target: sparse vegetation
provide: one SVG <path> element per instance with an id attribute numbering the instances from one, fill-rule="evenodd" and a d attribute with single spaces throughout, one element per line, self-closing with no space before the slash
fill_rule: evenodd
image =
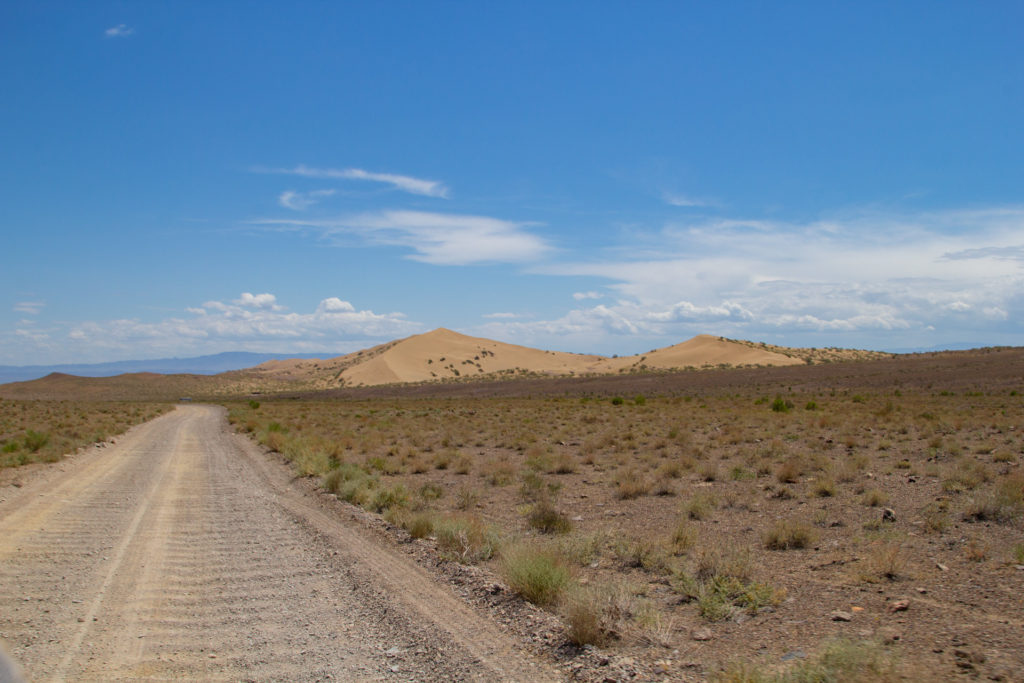
<path id="1" fill-rule="evenodd" d="M 83 446 L 103 441 L 120 434 L 132 426 L 149 420 L 173 408 L 169 403 L 39 401 L 0 400 L 0 468 L 14 467 L 39 462 L 53 462 Z"/>
<path id="2" fill-rule="evenodd" d="M 828 610 L 863 604 L 873 614 L 887 613 L 881 590 L 911 593 L 941 574 L 955 596 L 969 568 L 971 585 L 984 585 L 989 593 L 971 596 L 994 615 L 1011 608 L 997 598 L 1010 562 L 1022 564 L 1019 531 L 1024 520 L 1024 491 L 1019 470 L 1024 402 L 1003 392 L 950 391 L 902 385 L 898 388 L 804 387 L 686 389 L 686 396 L 622 390 L 621 395 L 573 396 L 343 400 L 323 403 L 264 400 L 259 412 L 242 405 L 231 410 L 237 427 L 289 457 L 301 441 L 323 456 L 304 460 L 322 468 L 325 488 L 370 510 L 376 509 L 451 561 L 483 564 L 517 582 L 515 590 L 562 616 L 569 642 L 628 649 L 690 646 L 684 624 L 698 618 L 713 630 L 722 621 L 742 621 L 745 633 L 795 633 L 786 620 L 828 624 Z M 737 665 L 756 680 L 788 680 L 798 672 L 840 671 L 844 651 L 855 659 L 863 655 L 857 642 L 813 653 L 794 668 Z M 774 396 L 792 404 L 787 411 L 771 410 Z M 406 493 L 393 504 L 390 492 L 401 483 Z M 929 657 L 927 645 L 911 656 L 915 662 Z M 953 599 L 937 589 L 936 601 Z"/>

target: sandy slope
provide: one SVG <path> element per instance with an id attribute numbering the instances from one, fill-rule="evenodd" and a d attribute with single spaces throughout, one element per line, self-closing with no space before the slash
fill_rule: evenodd
<path id="1" fill-rule="evenodd" d="M 404 382 L 417 382 L 490 375 L 572 375 L 614 373 L 636 369 L 665 369 L 725 365 L 793 365 L 803 361 L 782 354 L 703 334 L 680 344 L 640 355 L 617 358 L 541 350 L 464 335 L 442 328 L 428 333 L 414 336 L 363 352 L 321 362 L 321 378 L 326 385 L 365 386 Z M 289 365 L 259 366 L 266 372 L 282 371 L 294 377 L 303 370 L 316 375 L 313 362 L 300 365 L 293 363 Z"/>
<path id="2" fill-rule="evenodd" d="M 189 405 L 130 431 L 111 448 L 90 450 L 61 464 L 19 489 L 5 488 L 0 499 L 0 634 L 31 680 L 552 680 L 557 677 L 547 666 L 520 653 L 515 643 L 405 557 L 387 549 L 323 511 L 317 503 L 288 485 L 288 476 L 241 437 L 227 432 L 221 409 Z"/>

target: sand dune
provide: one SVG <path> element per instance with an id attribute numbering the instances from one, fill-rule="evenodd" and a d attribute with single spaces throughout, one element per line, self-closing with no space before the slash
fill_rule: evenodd
<path id="1" fill-rule="evenodd" d="M 444 328 L 337 358 L 319 361 L 275 361 L 258 366 L 247 372 L 294 381 L 306 376 L 316 387 L 367 386 L 395 383 L 424 382 L 479 377 L 564 376 L 725 365 L 790 365 L 803 363 L 800 359 L 752 345 L 702 334 L 686 342 L 640 355 L 612 358 L 602 356 L 542 350 L 464 335 Z"/>
<path id="2" fill-rule="evenodd" d="M 699 335 L 685 342 L 639 355 L 609 359 L 604 363 L 608 371 L 618 371 L 631 368 L 666 369 L 716 366 L 720 365 L 737 366 L 762 365 L 771 366 L 802 364 L 804 361 L 798 358 L 743 343 L 709 335 Z"/>
<path id="3" fill-rule="evenodd" d="M 632 356 L 609 357 L 542 350 L 465 335 L 443 328 L 333 358 L 272 360 L 251 368 L 208 376 L 137 373 L 97 379 L 56 374 L 38 380 L 0 385 L 0 396 L 12 398 L 170 398 L 189 395 L 218 396 L 379 385 L 488 378 L 594 375 L 725 366 L 777 366 L 876 358 L 891 355 L 876 352 L 835 349 L 792 349 L 701 334 L 683 343 Z"/>

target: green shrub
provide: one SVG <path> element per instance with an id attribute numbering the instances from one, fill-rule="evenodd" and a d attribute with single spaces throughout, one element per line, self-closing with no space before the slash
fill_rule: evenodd
<path id="1" fill-rule="evenodd" d="M 813 531 L 808 525 L 788 520 L 784 520 L 776 523 L 764 536 L 764 544 L 767 549 L 774 550 L 802 549 L 812 545 L 815 536 Z"/>
<path id="2" fill-rule="evenodd" d="M 50 439 L 49 434 L 35 431 L 30 429 L 26 433 L 24 440 L 24 445 L 25 449 L 34 454 L 47 445 Z"/>
<path id="3" fill-rule="evenodd" d="M 405 527 L 411 537 L 415 539 L 426 538 L 433 532 L 434 526 L 434 518 L 430 513 L 422 512 L 410 516 L 406 522 Z"/>
<path id="4" fill-rule="evenodd" d="M 589 645 L 601 646 L 610 639 L 609 629 L 605 622 L 607 620 L 606 597 L 602 592 L 589 587 L 577 586 L 567 591 L 562 601 L 562 614 L 568 628 L 567 634 L 569 641 L 578 646 Z"/>
<path id="5" fill-rule="evenodd" d="M 527 518 L 528 524 L 542 533 L 549 534 L 561 534 L 568 533 L 572 528 L 572 524 L 568 517 L 559 511 L 551 501 L 545 497 L 533 505 Z"/>
<path id="6" fill-rule="evenodd" d="M 434 521 L 434 533 L 437 539 L 438 549 L 443 557 L 465 564 L 472 564 L 489 559 L 497 552 L 500 542 L 497 532 L 474 516 L 456 516 Z"/>
<path id="7" fill-rule="evenodd" d="M 844 639 L 829 641 L 820 652 L 781 671 L 773 666 L 756 665 L 748 662 L 735 662 L 713 678 L 714 683 L 890 683 L 906 680 L 899 670 L 895 654 L 876 641 L 857 642 Z"/>
<path id="8" fill-rule="evenodd" d="M 374 496 L 370 507 L 374 511 L 379 513 L 392 508 L 404 508 L 408 503 L 408 492 L 404 485 L 398 484 L 389 488 L 379 488 Z"/>
<path id="9" fill-rule="evenodd" d="M 517 545 L 502 553 L 502 571 L 511 588 L 532 603 L 544 606 L 555 603 L 570 581 L 570 571 L 562 558 L 552 550 L 525 545 Z"/>

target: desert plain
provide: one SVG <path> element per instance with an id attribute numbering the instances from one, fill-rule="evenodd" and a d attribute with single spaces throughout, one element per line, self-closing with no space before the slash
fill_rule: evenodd
<path id="1" fill-rule="evenodd" d="M 441 331 L 325 361 L 280 361 L 215 377 L 50 378 L 0 387 L 5 467 L 0 470 L 0 498 L 10 500 L 63 464 L 52 454 L 33 464 L 27 454 L 45 436 L 72 451 L 71 431 L 85 443 L 108 440 L 112 433 L 93 434 L 89 415 L 116 407 L 127 412 L 122 428 L 172 409 L 178 394 L 226 408 L 216 416 L 252 442 L 253 454 L 289 474 L 282 486 L 314 503 L 338 524 L 401 559 L 497 632 L 547 675 L 566 680 L 1024 680 L 1024 349 L 1012 348 L 902 355 L 834 350 L 792 350 L 708 337 L 640 356 L 611 359 L 524 349 Z M 415 673 L 394 663 L 397 654 L 382 645 L 381 665 L 358 670 L 369 680 L 418 680 L 430 671 L 429 656 L 421 653 Z M 476 680 L 482 674 L 461 663 L 437 675 Z M 26 631 L 7 620 L 0 638 L 28 643 Z M 154 674 L 189 671 L 186 657 Z M 529 667 L 488 675 L 513 680 Z M 414 592 L 420 582 L 383 583 Z M 212 675 L 236 676 L 237 669 L 206 669 Z M 0 502 L 0 522 L 14 514 Z"/>

